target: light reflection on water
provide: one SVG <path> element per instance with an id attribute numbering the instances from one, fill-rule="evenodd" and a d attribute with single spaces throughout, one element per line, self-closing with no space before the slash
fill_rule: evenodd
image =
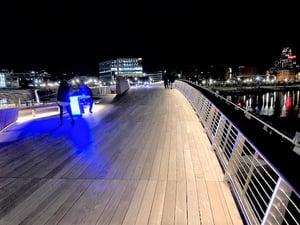
<path id="1" fill-rule="evenodd" d="M 295 132 L 300 132 L 300 110 L 299 106 L 300 102 L 300 90 L 290 90 L 286 91 L 272 91 L 261 93 L 248 93 L 232 94 L 222 95 L 244 109 L 257 115 L 265 121 L 271 123 L 278 129 L 286 133 L 292 137 L 295 135 Z"/>
<path id="2" fill-rule="evenodd" d="M 300 93 L 299 89 L 295 91 L 277 91 L 262 93 L 255 94 L 233 95 L 227 95 L 226 98 L 230 100 L 234 103 L 245 109 L 258 115 L 267 116 L 280 117 L 296 118 L 300 118 L 299 103 Z"/>

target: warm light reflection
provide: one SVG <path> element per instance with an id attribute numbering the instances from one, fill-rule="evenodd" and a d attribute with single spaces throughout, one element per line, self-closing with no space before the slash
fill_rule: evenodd
<path id="1" fill-rule="evenodd" d="M 275 92 L 269 92 L 255 95 L 251 94 L 240 96 L 227 96 L 227 99 L 231 98 L 237 105 L 244 108 L 248 111 L 261 115 L 266 116 L 274 116 L 278 115 L 280 117 L 299 117 L 300 115 L 299 109 L 300 95 L 300 91 L 289 91 L 283 92 L 277 91 L 279 92 L 273 91 Z"/>

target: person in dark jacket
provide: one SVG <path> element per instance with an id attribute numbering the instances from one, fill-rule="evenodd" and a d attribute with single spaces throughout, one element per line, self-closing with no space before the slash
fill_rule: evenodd
<path id="1" fill-rule="evenodd" d="M 168 74 L 165 72 L 163 76 L 164 83 L 164 87 L 167 88 L 169 88 L 169 84 L 168 86 L 169 80 L 169 74 Z"/>
<path id="2" fill-rule="evenodd" d="M 63 122 L 63 111 L 64 107 L 65 107 L 68 113 L 71 118 L 71 121 L 72 127 L 75 123 L 71 109 L 70 102 L 71 89 L 69 83 L 68 84 L 67 80 L 62 80 L 58 88 L 57 95 L 57 103 L 59 107 L 60 119 L 60 126 L 62 126 Z"/>
<path id="3" fill-rule="evenodd" d="M 93 94 L 91 89 L 82 81 L 81 82 L 79 86 L 79 93 L 84 96 L 86 96 L 86 98 L 82 99 L 82 104 L 86 104 L 85 103 L 89 104 L 89 112 L 92 113 L 93 103 L 94 103 L 93 100 Z"/>

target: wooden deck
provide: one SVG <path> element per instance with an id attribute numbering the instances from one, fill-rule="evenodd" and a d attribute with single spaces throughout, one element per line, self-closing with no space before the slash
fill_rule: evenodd
<path id="1" fill-rule="evenodd" d="M 183 224 L 196 225 L 204 224 L 209 225 L 218 224 L 222 225 L 243 223 L 228 186 L 223 180 L 223 174 L 207 137 L 198 118 L 189 103 L 177 89 L 166 89 L 162 86 L 132 88 L 120 98 L 105 97 L 102 103 L 95 106 L 93 114 L 87 113 L 77 119 L 73 128 L 66 114 L 63 127 L 59 127 L 58 115 L 17 123 L 0 134 L 0 225 L 48 225 L 52 224 L 67 225 L 149 225 L 156 224 L 167 225 Z"/>

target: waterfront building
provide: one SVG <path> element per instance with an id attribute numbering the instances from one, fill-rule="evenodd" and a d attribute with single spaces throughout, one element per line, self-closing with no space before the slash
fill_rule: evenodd
<path id="1" fill-rule="evenodd" d="M 18 88 L 19 86 L 19 81 L 18 76 L 17 76 L 12 72 L 14 71 L 4 70 L 4 69 L 0 71 L 0 88 Z"/>
<path id="2" fill-rule="evenodd" d="M 271 67 L 267 72 L 267 74 L 275 74 L 277 77 L 277 81 L 291 81 L 298 80 L 298 73 L 299 67 L 297 64 L 296 59 L 296 55 L 292 54 L 292 49 L 289 47 L 285 47 L 282 51 L 279 59 L 274 62 L 274 67 Z"/>
<path id="3" fill-rule="evenodd" d="M 277 74 L 277 81 L 289 81 L 294 80 L 296 79 L 296 75 L 295 70 L 284 69 L 280 69 Z"/>
<path id="4" fill-rule="evenodd" d="M 239 66 L 238 69 L 238 76 L 243 75 L 250 76 L 254 76 L 259 73 L 258 70 L 258 68 L 254 66 Z"/>
<path id="5" fill-rule="evenodd" d="M 281 69 L 294 69 L 296 65 L 296 55 L 292 54 L 292 49 L 289 47 L 284 47 L 282 51 L 279 60 L 276 60 L 274 64 L 276 68 Z"/>
<path id="6" fill-rule="evenodd" d="M 143 77 L 144 75 L 143 71 L 142 58 L 118 58 L 116 59 L 110 60 L 98 63 L 99 67 L 99 80 L 103 83 L 107 82 L 109 84 L 113 84 L 117 76 L 126 77 Z"/>
<path id="7" fill-rule="evenodd" d="M 39 71 L 30 71 L 19 73 L 18 73 L 4 69 L 0 71 L 0 88 L 23 88 L 34 87 L 38 87 L 42 85 L 51 78 L 51 75 L 47 72 L 43 70 Z"/>

